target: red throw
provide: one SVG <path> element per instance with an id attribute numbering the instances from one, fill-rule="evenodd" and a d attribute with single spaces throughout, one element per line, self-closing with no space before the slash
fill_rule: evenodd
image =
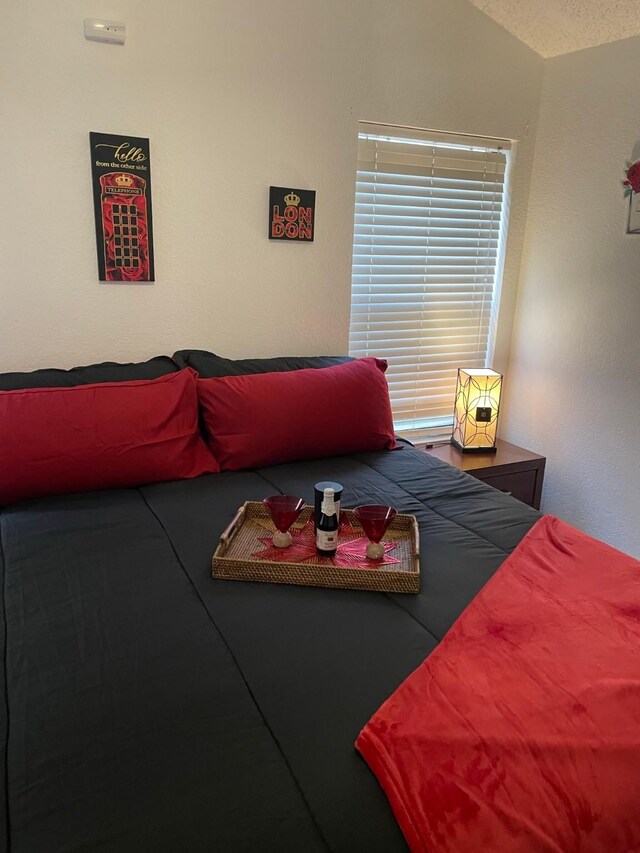
<path id="1" fill-rule="evenodd" d="M 378 710 L 359 735 L 356 745 L 381 784 L 412 851 L 476 853 L 619 853 L 640 850 L 640 563 L 548 515 L 539 521 L 456 622 L 436 649 Z"/>

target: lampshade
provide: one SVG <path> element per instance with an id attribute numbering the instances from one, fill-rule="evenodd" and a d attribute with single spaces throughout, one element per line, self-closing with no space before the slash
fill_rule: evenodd
<path id="1" fill-rule="evenodd" d="M 454 416 L 454 426 L 451 443 L 463 452 L 490 452 L 496 450 L 496 437 L 502 379 L 502 375 L 491 369 L 469 369 L 459 368 L 457 382 Z"/>

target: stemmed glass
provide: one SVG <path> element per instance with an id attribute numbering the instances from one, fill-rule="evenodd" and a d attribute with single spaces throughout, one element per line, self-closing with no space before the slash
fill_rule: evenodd
<path id="1" fill-rule="evenodd" d="M 289 495 L 275 495 L 263 500 L 263 503 L 267 509 L 276 528 L 272 538 L 273 546 L 280 548 L 286 548 L 292 544 L 292 538 L 289 529 L 296 520 L 305 505 L 304 499 Z"/>
<path id="2" fill-rule="evenodd" d="M 354 515 L 361 525 L 365 534 L 369 540 L 366 549 L 366 558 L 372 560 L 379 560 L 383 558 L 385 553 L 385 548 L 381 541 L 391 522 L 398 513 L 394 508 L 384 505 L 361 505 L 354 510 Z"/>

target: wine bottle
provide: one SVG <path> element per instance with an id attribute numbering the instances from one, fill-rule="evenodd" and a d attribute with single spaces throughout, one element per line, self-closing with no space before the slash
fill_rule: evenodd
<path id="1" fill-rule="evenodd" d="M 316 536 L 316 545 L 317 553 L 322 556 L 330 557 L 335 555 L 337 549 L 338 539 L 338 526 L 339 526 L 334 497 L 334 489 L 329 487 L 324 489 L 323 499 L 320 517 L 317 527 Z"/>

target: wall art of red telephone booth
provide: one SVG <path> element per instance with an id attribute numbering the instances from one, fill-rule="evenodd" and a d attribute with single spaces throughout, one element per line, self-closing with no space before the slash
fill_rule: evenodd
<path id="1" fill-rule="evenodd" d="M 135 284 L 153 282 L 155 277 L 153 243 L 150 155 L 149 139 L 136 137 L 90 132 L 90 143 L 98 273 L 100 282 Z"/>
<path id="2" fill-rule="evenodd" d="M 146 190 L 146 181 L 141 177 L 124 173 L 109 173 L 100 177 L 105 281 L 150 281 L 150 268 Z"/>

